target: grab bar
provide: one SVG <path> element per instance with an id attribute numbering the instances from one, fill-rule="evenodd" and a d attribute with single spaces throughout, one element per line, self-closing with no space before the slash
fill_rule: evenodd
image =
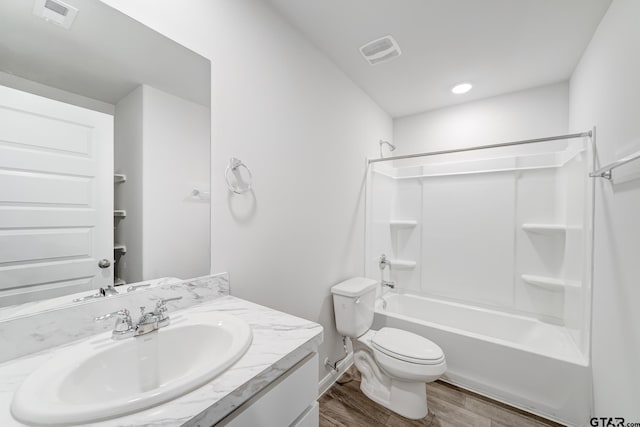
<path id="1" fill-rule="evenodd" d="M 595 177 L 604 178 L 610 180 L 612 179 L 612 170 L 623 165 L 640 158 L 640 151 L 636 151 L 638 152 L 633 153 L 607 165 L 589 174 L 590 177 L 595 178 Z"/>

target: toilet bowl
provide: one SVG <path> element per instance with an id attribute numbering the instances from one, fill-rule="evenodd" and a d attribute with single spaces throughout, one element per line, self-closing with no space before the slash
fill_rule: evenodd
<path id="1" fill-rule="evenodd" d="M 394 328 L 383 328 L 378 331 L 370 330 L 354 342 L 354 363 L 362 376 L 361 390 L 369 398 L 406 418 L 417 419 L 425 417 L 428 412 L 426 389 L 426 383 L 434 381 L 441 377 L 446 370 L 446 362 L 442 350 L 434 343 L 418 335 Z M 380 341 L 384 342 L 385 346 L 379 345 Z"/>
<path id="2" fill-rule="evenodd" d="M 375 294 L 379 282 L 364 278 L 353 278 L 332 287 L 336 324 L 339 334 L 353 338 L 354 356 L 354 364 L 362 376 L 361 390 L 367 397 L 406 418 L 417 419 L 425 417 L 428 412 L 426 392 L 426 383 L 437 380 L 446 370 L 446 363 L 444 353 L 438 345 L 423 337 L 400 329 L 385 327 L 377 331 L 369 329 L 373 323 Z"/>

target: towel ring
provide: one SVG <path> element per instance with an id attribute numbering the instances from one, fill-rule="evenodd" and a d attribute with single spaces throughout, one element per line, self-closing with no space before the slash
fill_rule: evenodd
<path id="1" fill-rule="evenodd" d="M 240 160 L 236 158 L 231 158 L 227 167 L 225 171 L 225 178 L 228 188 L 233 192 L 237 194 L 242 194 L 247 192 L 252 189 L 252 174 L 249 168 Z M 244 187 L 239 186 L 238 184 L 237 175 L 235 185 L 231 182 L 230 172 L 235 174 L 240 167 L 245 168 L 249 176 L 249 180 Z"/>

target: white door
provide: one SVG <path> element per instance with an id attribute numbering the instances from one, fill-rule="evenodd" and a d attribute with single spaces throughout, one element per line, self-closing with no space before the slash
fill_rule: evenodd
<path id="1" fill-rule="evenodd" d="M 113 282 L 113 116 L 0 86 L 0 306 L 36 300 L 105 286 Z M 98 262 L 102 259 L 108 260 L 111 266 L 101 269 Z"/>

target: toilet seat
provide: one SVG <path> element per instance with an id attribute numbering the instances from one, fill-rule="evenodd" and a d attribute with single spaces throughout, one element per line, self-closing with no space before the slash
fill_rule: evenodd
<path id="1" fill-rule="evenodd" d="M 378 351 L 391 358 L 410 363 L 422 365 L 436 365 L 444 363 L 444 354 L 442 350 L 438 345 L 423 337 L 410 332 L 394 328 L 384 327 L 375 333 L 371 339 L 371 343 L 374 350 Z"/>

